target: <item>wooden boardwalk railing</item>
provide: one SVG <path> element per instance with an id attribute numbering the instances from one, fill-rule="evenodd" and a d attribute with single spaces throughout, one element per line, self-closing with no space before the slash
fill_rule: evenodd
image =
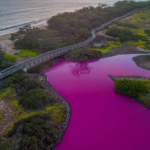
<path id="1" fill-rule="evenodd" d="M 77 48 L 78 47 L 82 47 L 88 45 L 90 41 L 91 42 L 96 36 L 96 32 L 101 30 L 106 26 L 110 25 L 113 21 L 119 20 L 126 17 L 139 10 L 146 9 L 148 9 L 150 6 L 147 6 L 149 7 L 136 9 L 135 10 L 128 13 L 127 14 L 120 17 L 118 17 L 104 24 L 103 24 L 99 27 L 91 30 L 92 36 L 83 42 L 76 44 L 68 46 L 54 50 L 50 52 L 45 53 L 33 58 L 27 60 L 10 67 L 0 72 L 0 80 L 15 72 L 19 71 L 17 70 L 22 70 L 26 71 L 28 69 L 38 65 L 44 62 L 57 57 L 62 55 L 73 49 Z"/>

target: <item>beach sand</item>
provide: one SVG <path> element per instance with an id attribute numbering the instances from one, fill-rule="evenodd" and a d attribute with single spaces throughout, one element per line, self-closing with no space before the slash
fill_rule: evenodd
<path id="1" fill-rule="evenodd" d="M 11 37 L 11 34 L 8 34 L 0 36 L 0 45 L 5 49 L 1 49 L 7 54 L 13 55 L 19 51 L 15 50 L 14 51 L 13 40 L 12 42 L 9 38 Z"/>

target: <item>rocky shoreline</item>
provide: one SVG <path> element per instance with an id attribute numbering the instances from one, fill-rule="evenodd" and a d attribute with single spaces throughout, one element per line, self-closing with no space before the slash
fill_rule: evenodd
<path id="1" fill-rule="evenodd" d="M 64 122 L 63 122 L 59 125 L 60 135 L 59 139 L 61 139 L 55 143 L 58 145 L 61 142 L 64 134 L 69 124 L 71 116 L 72 111 L 69 102 L 59 95 L 52 85 L 48 82 L 48 78 L 45 74 L 41 73 L 40 74 L 36 74 L 32 73 L 34 74 L 28 74 L 31 76 L 35 79 L 39 80 L 44 86 L 45 87 L 44 90 L 47 94 L 56 98 L 58 103 L 61 104 L 63 104 L 65 106 L 66 110 L 66 118 L 64 120 Z M 52 144 L 48 146 L 46 150 L 51 150 L 53 148 L 53 144 Z"/>

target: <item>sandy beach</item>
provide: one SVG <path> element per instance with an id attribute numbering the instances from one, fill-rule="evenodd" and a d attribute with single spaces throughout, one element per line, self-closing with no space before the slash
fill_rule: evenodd
<path id="1" fill-rule="evenodd" d="M 0 36 L 0 45 L 4 48 L 2 50 L 7 54 L 13 55 L 18 52 L 15 50 L 14 51 L 13 40 L 12 42 L 9 38 L 11 37 L 11 34 L 8 34 Z"/>

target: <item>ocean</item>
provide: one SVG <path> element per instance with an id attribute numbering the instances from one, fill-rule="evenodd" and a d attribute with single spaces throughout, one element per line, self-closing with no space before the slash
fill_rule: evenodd
<path id="1" fill-rule="evenodd" d="M 58 13 L 73 11 L 81 8 L 87 6 L 94 6 L 94 7 L 98 6 L 99 3 L 107 3 L 108 5 L 112 5 L 118 0 L 81 0 L 74 0 L 76 1 L 70 0 L 0 0 L 0 35 L 2 35 L 10 33 L 17 31 L 19 27 L 26 25 L 31 24 L 35 26 L 42 26 L 46 24 L 47 20 Z"/>

